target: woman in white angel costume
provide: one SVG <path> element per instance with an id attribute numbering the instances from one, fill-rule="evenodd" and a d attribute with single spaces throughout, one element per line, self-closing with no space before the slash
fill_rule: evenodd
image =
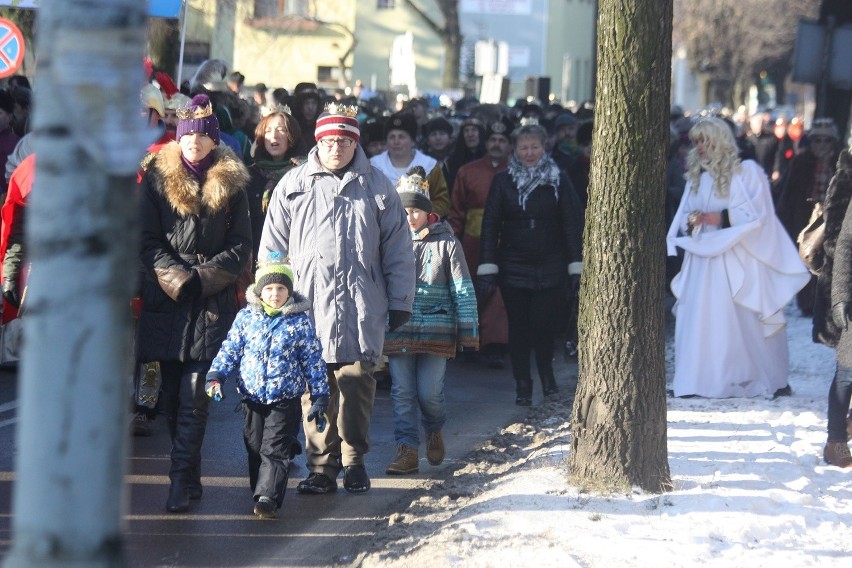
<path id="1" fill-rule="evenodd" d="M 668 254 L 675 255 L 677 246 L 686 251 L 682 268 L 670 285 L 676 301 L 673 311 L 676 317 L 674 395 L 719 398 L 765 396 L 769 397 L 790 393 L 788 382 L 788 351 L 783 308 L 809 280 L 809 274 L 790 238 L 775 215 L 768 180 L 760 166 L 752 160 L 740 161 L 731 128 L 718 117 L 701 118 L 689 132 L 693 147 L 687 158 L 687 182 L 683 197 L 667 236 Z"/>

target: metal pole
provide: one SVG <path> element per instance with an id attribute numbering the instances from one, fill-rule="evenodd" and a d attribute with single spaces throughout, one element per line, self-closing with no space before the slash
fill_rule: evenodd
<path id="1" fill-rule="evenodd" d="M 187 13 L 188 7 L 186 0 L 183 0 L 181 12 L 182 18 L 180 36 L 180 41 L 179 58 L 177 76 L 177 86 L 179 90 L 182 82 L 183 65 L 186 33 Z"/>
<path id="2" fill-rule="evenodd" d="M 139 90 L 142 83 L 146 16 L 145 3 L 134 0 L 45 0 L 39 13 L 39 65 L 37 69 L 33 124 L 37 169 L 28 207 L 24 247 L 32 268 L 27 290 L 27 309 L 23 318 L 24 342 L 19 374 L 20 408 L 12 525 L 13 547 L 5 562 L 5 567 L 114 566 L 122 564 L 123 469 L 126 462 L 130 360 L 130 303 L 136 273 L 135 173 L 149 138 L 139 114 Z"/>
<path id="3" fill-rule="evenodd" d="M 822 61 L 821 66 L 820 81 L 818 92 L 817 108 L 815 110 L 815 117 L 825 117 L 827 114 L 827 101 L 829 86 L 830 61 L 832 48 L 833 36 L 836 20 L 835 16 L 831 15 L 826 18 L 826 30 Z"/>

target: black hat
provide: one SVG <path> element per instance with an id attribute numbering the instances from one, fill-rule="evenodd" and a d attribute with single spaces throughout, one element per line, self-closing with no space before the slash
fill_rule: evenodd
<path id="1" fill-rule="evenodd" d="M 381 141 L 385 140 L 385 117 L 370 118 L 365 122 L 361 128 L 361 139 L 363 144 L 367 145 L 378 140 Z"/>
<path id="2" fill-rule="evenodd" d="M 507 117 L 501 117 L 499 120 L 495 120 L 487 125 L 485 137 L 486 139 L 493 135 L 501 135 L 511 140 L 511 135 L 516 125 Z"/>
<path id="3" fill-rule="evenodd" d="M 449 136 L 453 136 L 453 126 L 447 119 L 441 116 L 437 116 L 429 120 L 424 126 L 424 135 L 429 136 L 432 132 L 439 131 L 445 132 Z"/>
<path id="4" fill-rule="evenodd" d="M 413 207 L 427 212 L 432 212 L 433 208 L 430 198 L 429 189 L 429 185 L 425 171 L 421 166 L 415 166 L 410 169 L 406 175 L 400 177 L 397 183 L 397 190 L 404 208 Z"/>
<path id="5" fill-rule="evenodd" d="M 417 125 L 416 120 L 412 114 L 403 112 L 399 112 L 390 116 L 385 126 L 385 139 L 389 135 L 392 130 L 401 130 L 409 134 L 413 141 L 417 139 Z"/>

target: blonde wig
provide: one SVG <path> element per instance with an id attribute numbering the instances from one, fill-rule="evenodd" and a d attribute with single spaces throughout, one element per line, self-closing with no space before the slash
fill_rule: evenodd
<path id="1" fill-rule="evenodd" d="M 687 170 L 686 179 L 691 182 L 691 192 L 697 192 L 702 171 L 707 171 L 713 178 L 713 190 L 716 195 L 722 197 L 727 197 L 729 193 L 731 180 L 733 174 L 740 166 L 739 151 L 732 130 L 724 120 L 714 117 L 705 117 L 698 120 L 688 133 L 693 146 L 687 157 Z M 702 141 L 706 156 L 702 159 L 699 155 L 695 146 L 698 140 Z"/>

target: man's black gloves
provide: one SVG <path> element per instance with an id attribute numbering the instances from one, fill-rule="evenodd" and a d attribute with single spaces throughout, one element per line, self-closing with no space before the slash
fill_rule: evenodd
<path id="1" fill-rule="evenodd" d="M 845 331 L 848 330 L 848 326 L 850 319 L 850 302 L 839 302 L 833 306 L 831 311 L 833 320 L 838 327 Z"/>
<path id="2" fill-rule="evenodd" d="M 320 433 L 324 432 L 328 422 L 328 417 L 326 413 L 329 402 L 329 396 L 320 396 L 313 399 L 312 404 L 306 416 L 306 421 L 316 421 L 316 427 L 318 432 Z"/>
<path id="3" fill-rule="evenodd" d="M 481 302 L 486 301 L 496 290 L 498 286 L 498 276 L 495 274 L 491 274 L 487 275 L 476 276 L 475 287 L 475 291 Z"/>
<path id="4" fill-rule="evenodd" d="M 409 321 L 411 315 L 409 312 L 398 310 L 389 310 L 389 330 L 392 332 L 396 330 Z"/>
<path id="5" fill-rule="evenodd" d="M 16 281 L 12 281 L 6 280 L 3 285 L 3 297 L 7 303 L 16 308 L 20 308 L 20 297 L 18 285 Z"/>

